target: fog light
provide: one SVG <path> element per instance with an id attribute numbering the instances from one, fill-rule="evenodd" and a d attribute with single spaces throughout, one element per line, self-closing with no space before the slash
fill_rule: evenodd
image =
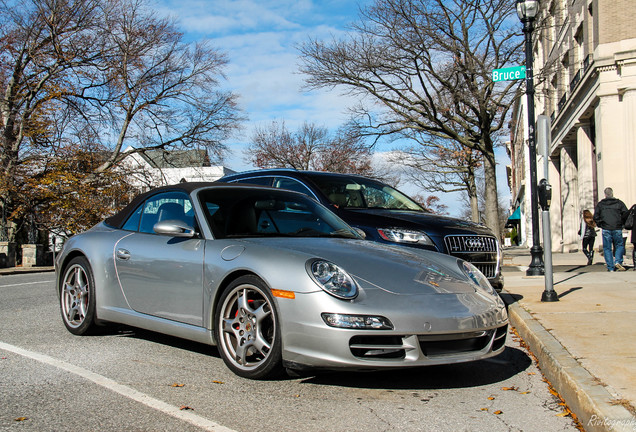
<path id="1" fill-rule="evenodd" d="M 324 313 L 321 316 L 326 324 L 331 327 L 355 329 L 380 330 L 393 330 L 393 325 L 387 318 L 380 316 L 354 315 Z"/>

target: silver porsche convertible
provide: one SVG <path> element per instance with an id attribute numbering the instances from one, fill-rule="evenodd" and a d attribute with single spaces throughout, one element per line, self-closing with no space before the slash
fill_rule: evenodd
<path id="1" fill-rule="evenodd" d="M 155 189 L 139 196 L 118 214 L 67 241 L 56 260 L 57 287 L 64 324 L 72 334 L 87 334 L 106 323 L 119 323 L 217 346 L 224 363 L 238 376 L 256 379 L 271 377 L 286 369 L 374 369 L 409 367 L 471 361 L 496 355 L 504 350 L 508 320 L 505 305 L 483 275 L 472 264 L 448 255 L 368 241 L 319 203 L 299 193 L 263 187 L 204 183 L 186 183 Z"/>

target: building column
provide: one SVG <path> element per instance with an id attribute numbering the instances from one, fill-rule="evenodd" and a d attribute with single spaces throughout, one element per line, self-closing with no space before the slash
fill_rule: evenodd
<path id="1" fill-rule="evenodd" d="M 579 207 L 581 210 L 588 209 L 593 213 L 595 204 L 594 199 L 594 192 L 595 188 L 594 179 L 594 166 L 593 159 L 595 156 L 593 150 L 593 143 L 591 135 L 591 128 L 589 123 L 585 123 L 576 125 L 577 129 L 577 153 L 578 185 Z"/>
<path id="2" fill-rule="evenodd" d="M 548 177 L 550 183 L 552 187 L 552 198 L 550 210 L 551 239 L 553 252 L 562 252 L 562 229 L 561 186 L 560 163 L 560 157 L 550 157 Z"/>
<path id="3" fill-rule="evenodd" d="M 563 252 L 568 252 L 580 249 L 578 232 L 579 226 L 579 192 L 577 170 L 576 162 L 577 152 L 576 146 L 566 144 L 562 146 L 560 151 L 561 169 L 561 200 L 562 222 Z"/>
<path id="4" fill-rule="evenodd" d="M 636 88 L 625 92 L 621 97 L 624 108 L 624 123 L 625 141 L 623 146 L 625 153 L 625 172 L 626 188 L 622 197 L 618 196 L 626 203 L 628 209 L 631 205 L 636 204 Z"/>

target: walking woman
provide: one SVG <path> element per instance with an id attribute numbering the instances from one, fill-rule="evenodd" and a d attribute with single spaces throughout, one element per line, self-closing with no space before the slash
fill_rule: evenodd
<path id="1" fill-rule="evenodd" d="M 593 219 L 593 215 L 588 209 L 584 209 L 582 214 L 581 225 L 579 232 L 580 237 L 581 235 L 582 246 L 583 252 L 586 256 L 588 258 L 587 265 L 591 265 L 593 262 L 594 250 L 594 246 L 596 234 L 596 224 Z"/>

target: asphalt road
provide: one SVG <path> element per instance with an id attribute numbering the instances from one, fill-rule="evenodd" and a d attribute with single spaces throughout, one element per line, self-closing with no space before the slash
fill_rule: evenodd
<path id="1" fill-rule="evenodd" d="M 198 431 L 203 430 L 274 431 L 576 431 L 576 426 L 542 379 L 541 373 L 513 335 L 509 334 L 505 353 L 495 358 L 474 363 L 386 372 L 360 373 L 330 373 L 271 381 L 249 381 L 233 375 L 224 365 L 215 348 L 131 328 L 114 328 L 98 336 L 78 337 L 68 333 L 62 323 L 53 284 L 53 273 L 0 276 L 0 431 Z"/>

